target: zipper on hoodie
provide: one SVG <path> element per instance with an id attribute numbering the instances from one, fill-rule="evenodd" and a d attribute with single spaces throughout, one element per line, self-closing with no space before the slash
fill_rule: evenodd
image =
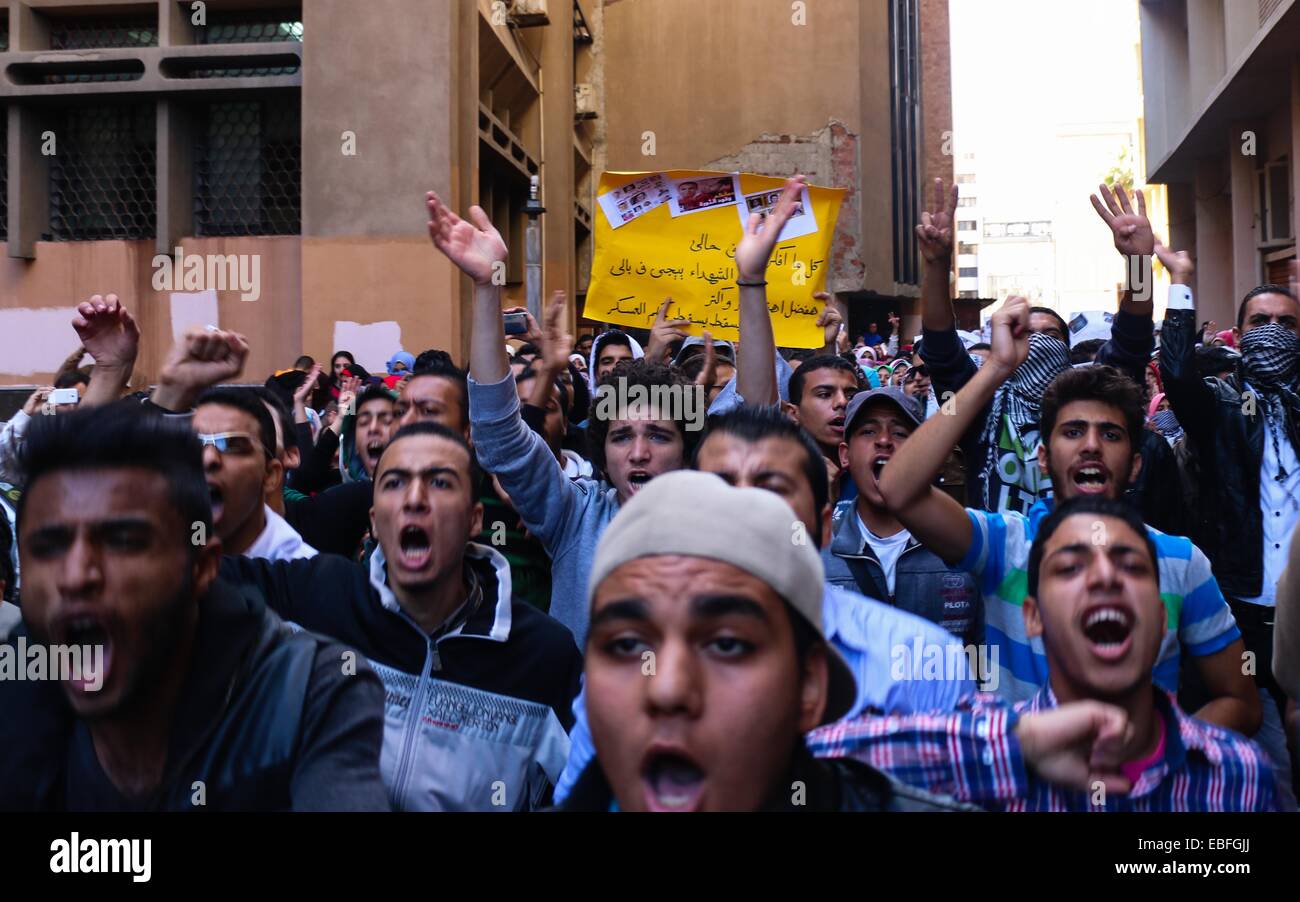
<path id="1" fill-rule="evenodd" d="M 404 810 L 403 800 L 413 759 L 413 749 L 420 724 L 422 708 L 430 686 L 432 671 L 441 669 L 440 657 L 436 645 L 404 611 L 398 611 L 399 615 L 414 629 L 420 632 L 425 641 L 426 651 L 420 675 L 408 711 L 401 753 L 390 793 L 394 810 Z"/>

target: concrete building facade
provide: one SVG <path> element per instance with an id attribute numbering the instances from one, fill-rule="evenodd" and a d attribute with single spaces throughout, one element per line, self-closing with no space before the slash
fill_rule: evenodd
<path id="1" fill-rule="evenodd" d="M 1286 281 L 1289 265 L 1295 259 L 1297 160 L 1300 149 L 1300 13 L 1296 0 L 1142 0 L 1141 9 L 1143 79 L 1145 95 L 1145 150 L 1149 180 L 1168 185 L 1169 225 L 1173 246 L 1193 252 L 1197 267 L 1195 288 L 1200 319 L 1215 320 L 1222 329 L 1234 324 L 1239 300 L 1249 289 L 1265 281 Z"/>
<path id="2" fill-rule="evenodd" d="M 341 347 L 376 367 L 393 351 L 444 347 L 463 363 L 467 353 L 469 286 L 428 243 L 423 195 L 431 187 L 462 212 L 475 202 L 486 207 L 512 249 L 505 296 L 523 303 L 525 204 L 533 175 L 540 185 L 544 296 L 561 288 L 580 303 L 590 272 L 593 192 L 602 169 L 735 168 L 781 176 L 802 168 L 817 183 L 848 188 L 829 283 L 856 328 L 892 309 L 913 315 L 921 267 L 912 236 L 924 184 L 952 174 L 947 0 L 511 0 L 1 0 L 0 102 L 6 106 L 1 217 L 8 254 L 0 262 L 0 385 L 44 383 L 76 343 L 69 322 L 74 305 L 94 293 L 116 292 L 139 319 L 144 338 L 137 380 L 153 380 L 175 335 L 189 325 L 215 324 L 252 338 L 248 378 L 284 367 L 304 351 L 323 361 Z M 251 276 L 256 259 L 256 292 L 238 284 L 241 264 Z M 194 259 L 203 276 L 184 277 Z"/>

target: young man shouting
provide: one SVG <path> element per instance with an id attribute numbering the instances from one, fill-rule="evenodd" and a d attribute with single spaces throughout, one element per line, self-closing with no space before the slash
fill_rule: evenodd
<path id="1" fill-rule="evenodd" d="M 1012 708 L 985 695 L 968 700 L 959 714 L 931 717 L 859 719 L 839 722 L 808 737 L 815 754 L 836 758 L 847 755 L 880 768 L 901 781 L 995 809 L 1020 811 L 1265 811 L 1277 808 L 1272 770 L 1262 749 L 1239 735 L 1181 712 L 1172 694 L 1153 685 L 1151 678 L 1169 621 L 1161 594 L 1159 555 L 1150 530 L 1127 504 L 1099 495 L 1082 495 L 1064 503 L 1041 522 L 1029 558 L 1023 616 L 1026 633 L 1042 639 L 1049 663 L 1050 684 Z M 1094 720 L 1065 717 L 1074 703 L 1103 702 Z M 1044 742 L 1058 745 L 1060 752 L 1044 755 Z"/>
<path id="2" fill-rule="evenodd" d="M 825 810 L 836 811 L 935 810 L 948 805 L 893 783 L 876 771 L 851 761 L 815 761 L 804 746 L 803 733 L 850 711 L 857 694 L 852 672 L 827 640 L 823 624 L 821 566 L 813 546 L 790 541 L 794 512 L 771 491 L 731 487 L 712 474 L 677 472 L 656 479 L 625 506 L 603 534 L 594 562 L 589 593 L 592 612 L 586 659 L 587 707 L 597 758 L 586 767 L 564 806 L 564 810 L 677 811 Z"/>
<path id="3" fill-rule="evenodd" d="M 953 400 L 952 413 L 929 418 L 908 441 L 908 453 L 892 460 L 883 470 L 879 488 L 887 506 L 912 534 L 947 562 L 976 576 L 984 596 L 986 616 L 985 642 L 999 647 L 999 695 L 1012 701 L 1028 698 L 1047 682 L 1047 662 L 1040 638 L 1027 635 L 1021 615 L 1030 547 L 1039 524 L 1052 508 L 1052 501 L 1037 502 L 1026 514 L 965 509 L 931 484 L 951 448 L 1030 351 L 1030 307 L 1023 298 L 1012 298 L 992 317 L 992 355 Z M 1142 465 L 1135 438 L 1141 434 L 1145 417 L 1138 386 L 1111 368 L 1094 366 L 1068 370 L 1054 381 L 1042 399 L 1042 440 L 1037 465 L 1052 481 L 1058 501 L 1089 494 L 1118 499 Z M 1249 735 L 1259 727 L 1259 700 L 1242 669 L 1243 642 L 1204 555 L 1187 539 L 1152 531 L 1171 622 L 1153 677 L 1156 683 L 1170 692 L 1179 689 L 1179 650 L 1186 645 L 1212 698 L 1197 716 Z"/>
<path id="4" fill-rule="evenodd" d="M 310 633 L 290 631 L 259 599 L 218 578 L 222 541 L 214 535 L 199 442 L 183 424 L 141 414 L 138 405 L 121 404 L 39 419 L 24 451 L 29 482 L 19 511 L 19 539 L 23 567 L 22 616 L 36 642 L 99 648 L 97 673 L 68 674 L 61 683 L 0 680 L 0 724 L 8 732 L 0 741 L 0 806 L 97 811 L 388 810 L 379 771 L 383 694 L 376 676 L 348 648 Z"/>
<path id="5" fill-rule="evenodd" d="M 844 440 L 839 447 L 839 463 L 857 488 L 856 500 L 837 505 L 832 525 L 833 533 L 822 552 L 828 582 L 885 602 L 935 623 L 962 639 L 965 645 L 980 645 L 983 634 L 983 610 L 981 594 L 975 579 L 965 572 L 952 570 L 935 552 L 917 540 L 889 510 L 880 491 L 879 479 L 886 465 L 902 450 L 923 419 L 918 401 L 895 387 L 882 387 L 858 394 L 849 404 L 845 415 Z"/>

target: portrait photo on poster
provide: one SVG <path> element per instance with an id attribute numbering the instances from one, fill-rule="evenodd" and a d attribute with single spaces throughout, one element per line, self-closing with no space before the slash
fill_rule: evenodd
<path id="1" fill-rule="evenodd" d="M 722 176 L 696 176 L 680 179 L 671 183 L 670 200 L 670 209 L 673 217 L 736 204 L 740 196 L 739 179 L 738 172 Z"/>
<path id="2" fill-rule="evenodd" d="M 804 189 L 793 213 L 783 229 L 778 240 L 785 241 L 814 233 L 818 228 L 808 189 Z M 750 216 L 756 212 L 765 220 L 775 207 L 783 190 L 778 188 L 761 192 L 745 195 L 742 203 L 737 205 L 742 228 L 747 225 Z"/>
<path id="3" fill-rule="evenodd" d="M 626 185 L 611 190 L 599 196 L 598 201 L 608 221 L 613 228 L 618 228 L 660 206 L 669 199 L 669 186 L 664 173 L 652 173 Z"/>

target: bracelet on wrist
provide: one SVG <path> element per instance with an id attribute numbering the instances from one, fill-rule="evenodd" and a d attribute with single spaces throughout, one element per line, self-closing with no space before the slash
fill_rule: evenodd
<path id="1" fill-rule="evenodd" d="M 766 280 L 754 281 L 747 281 L 737 280 L 736 284 L 740 287 L 763 287 L 768 284 Z"/>

